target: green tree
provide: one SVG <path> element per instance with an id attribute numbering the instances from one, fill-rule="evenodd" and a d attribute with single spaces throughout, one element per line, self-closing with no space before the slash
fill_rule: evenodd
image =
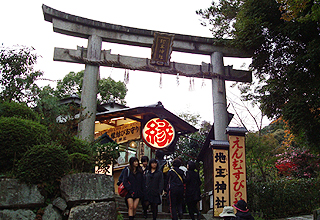
<path id="1" fill-rule="evenodd" d="M 211 126 L 209 122 L 203 121 L 202 121 L 200 125 L 200 115 L 196 115 L 189 113 L 180 113 L 179 116 L 190 124 L 195 127 L 200 127 L 198 132 L 193 133 L 191 134 L 180 136 L 178 142 L 177 140 L 176 149 L 172 156 L 174 158 L 180 157 L 185 163 L 189 160 L 193 160 L 195 161 L 210 130 Z"/>
<path id="2" fill-rule="evenodd" d="M 279 1 L 280 3 L 274 0 L 244 0 L 240 1 L 230 0 L 220 0 L 217 5 L 213 4 L 208 10 L 199 10 L 198 13 L 206 21 L 215 27 L 213 31 L 219 28 L 224 29 L 224 34 L 214 34 L 215 37 L 228 37 L 232 40 L 224 41 L 227 45 L 247 50 L 252 52 L 252 62 L 251 67 L 260 83 L 254 84 L 239 85 L 246 100 L 251 100 L 260 102 L 261 110 L 270 118 L 277 118 L 281 116 L 287 121 L 291 131 L 298 137 L 305 140 L 311 148 L 320 151 L 319 143 L 320 139 L 318 132 L 320 129 L 320 52 L 320 41 L 318 16 L 318 1 L 301 1 L 307 3 L 294 12 L 298 13 L 290 20 L 283 20 L 283 10 L 284 2 L 289 3 L 299 1 Z M 219 19 L 224 19 L 224 15 L 231 23 L 219 23 Z M 301 19 L 306 17 L 311 19 Z"/>
<path id="3" fill-rule="evenodd" d="M 40 122 L 47 127 L 50 134 L 51 140 L 63 146 L 67 146 L 73 143 L 74 136 L 77 135 L 77 130 L 78 124 L 87 116 L 83 115 L 81 117 L 79 113 L 81 109 L 76 103 L 72 103 L 65 105 L 61 105 L 59 99 L 56 95 L 56 91 L 49 86 L 46 86 L 37 90 L 37 94 L 38 98 L 35 103 L 35 111 L 39 114 L 41 118 Z"/>
<path id="4" fill-rule="evenodd" d="M 97 98 L 99 103 L 105 103 L 111 100 L 113 100 L 119 103 L 124 104 L 126 103 L 124 99 L 127 93 L 127 89 L 125 83 L 119 81 L 117 82 L 110 77 L 99 80 L 98 89 L 98 96 Z M 83 70 L 77 73 L 73 72 L 68 73 L 62 80 L 57 81 L 57 87 L 56 91 L 57 97 L 62 98 L 69 96 L 73 94 L 77 94 L 80 98 L 81 96 L 82 87 L 83 81 L 84 72 Z"/>
<path id="5" fill-rule="evenodd" d="M 28 102 L 32 95 L 32 92 L 37 86 L 34 81 L 39 77 L 43 75 L 43 73 L 39 71 L 34 70 L 34 64 L 36 64 L 37 59 L 39 56 L 34 53 L 34 49 L 22 46 L 16 46 L 12 48 L 8 48 L 2 47 L 0 49 L 0 100 L 7 101 Z"/>
<path id="6" fill-rule="evenodd" d="M 248 133 L 246 136 L 246 152 L 247 172 L 247 176 L 248 180 L 261 181 L 269 181 L 274 179 L 277 171 L 275 167 L 275 163 L 277 159 L 275 156 L 281 152 L 281 146 L 273 134 L 268 134 L 261 136 L 256 133 Z"/>

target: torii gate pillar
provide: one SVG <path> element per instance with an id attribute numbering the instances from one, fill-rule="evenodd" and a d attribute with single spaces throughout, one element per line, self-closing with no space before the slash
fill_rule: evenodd
<path id="1" fill-rule="evenodd" d="M 214 123 L 214 139 L 216 140 L 220 140 L 227 141 L 227 136 L 225 132 L 226 127 L 227 129 L 228 121 L 228 115 L 226 106 L 226 97 L 225 80 L 224 78 L 225 74 L 225 70 L 223 60 L 223 54 L 220 52 L 215 52 L 211 54 L 211 62 L 213 69 L 217 72 L 218 76 L 222 76 L 220 77 L 216 77 L 212 78 L 212 89 L 213 101 Z"/>
<path id="2" fill-rule="evenodd" d="M 98 86 L 99 74 L 99 66 L 89 65 L 91 64 L 86 64 L 85 67 L 82 90 L 81 99 L 81 106 L 83 109 L 82 114 L 87 114 L 87 116 L 79 125 L 79 130 L 78 134 L 81 139 L 86 140 L 91 142 L 94 141 L 95 119 L 96 115 L 97 97 Z M 88 41 L 88 46 L 87 59 L 91 61 L 99 61 L 101 58 L 102 38 L 96 35 L 90 35 Z"/>

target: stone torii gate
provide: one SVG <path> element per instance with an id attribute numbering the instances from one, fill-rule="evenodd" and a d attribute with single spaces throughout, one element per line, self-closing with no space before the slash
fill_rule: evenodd
<path id="1" fill-rule="evenodd" d="M 172 50 L 175 51 L 196 54 L 211 55 L 211 64 L 203 63 L 200 65 L 195 65 L 172 62 L 168 62 L 167 65 L 160 66 L 152 65 L 152 60 L 145 58 L 141 58 L 111 54 L 110 50 L 105 50 L 101 51 L 102 42 L 108 42 L 152 48 L 157 31 L 148 30 L 122 26 L 88 19 L 65 13 L 43 5 L 42 7 L 45 20 L 52 23 L 54 32 L 82 38 L 88 39 L 88 48 L 78 47 L 77 50 L 59 48 L 55 48 L 54 53 L 54 60 L 68 62 L 85 64 L 85 71 L 81 99 L 81 105 L 91 116 L 79 124 L 79 135 L 82 139 L 93 140 L 94 134 L 97 94 L 97 83 L 99 79 L 99 66 L 104 66 L 168 74 L 178 74 L 181 76 L 205 78 L 212 79 L 212 87 L 214 118 L 214 128 L 215 140 L 227 140 L 227 136 L 225 132 L 228 122 L 228 118 L 226 102 L 225 80 L 241 82 L 251 82 L 252 78 L 252 71 L 235 70 L 230 66 L 224 66 L 223 61 L 223 57 L 230 57 L 249 58 L 253 55 L 247 52 L 228 47 L 216 45 L 215 39 L 195 36 L 176 34 L 166 34 L 174 37 L 172 44 Z"/>

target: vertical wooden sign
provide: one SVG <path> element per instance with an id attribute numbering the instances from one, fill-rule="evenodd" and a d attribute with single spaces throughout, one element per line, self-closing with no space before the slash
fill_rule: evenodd
<path id="1" fill-rule="evenodd" d="M 236 204 L 238 200 L 242 199 L 247 201 L 247 194 L 246 175 L 246 171 L 245 140 L 245 132 L 247 131 L 242 128 L 235 128 L 236 130 L 232 130 L 232 127 L 230 131 L 227 130 L 230 147 L 229 153 L 230 169 L 230 195 L 231 205 Z M 233 132 L 237 131 L 239 132 Z"/>
<path id="2" fill-rule="evenodd" d="M 230 189 L 229 178 L 230 173 L 229 170 L 229 158 L 228 151 L 229 143 L 226 141 L 211 141 L 211 145 L 213 149 L 213 194 L 214 216 L 219 218 L 219 214 L 223 212 L 223 207 L 230 205 L 230 200 L 229 193 Z"/>

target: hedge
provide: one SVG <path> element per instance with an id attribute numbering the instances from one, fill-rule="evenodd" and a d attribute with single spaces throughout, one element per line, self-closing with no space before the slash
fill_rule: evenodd
<path id="1" fill-rule="evenodd" d="M 67 152 L 64 147 L 53 144 L 46 144 L 44 145 L 37 145 L 28 150 L 19 162 L 18 165 L 18 178 L 24 182 L 27 183 L 37 184 L 42 183 L 51 183 L 61 178 L 64 174 L 68 173 L 70 168 L 70 164 Z"/>
<path id="2" fill-rule="evenodd" d="M 38 114 L 28 107 L 25 103 L 7 102 L 3 102 L 1 103 L 0 104 L 0 117 L 14 117 L 18 118 L 27 119 L 34 121 L 39 121 L 39 117 Z"/>
<path id="3" fill-rule="evenodd" d="M 311 178 L 307 179 L 283 179 L 271 182 L 248 182 L 247 186 L 248 204 L 249 209 L 253 212 L 262 212 L 265 219 L 279 218 L 284 217 L 295 216 L 303 214 L 310 214 L 314 210 L 320 207 L 320 178 Z"/>
<path id="4" fill-rule="evenodd" d="M 36 122 L 29 120 L 19 118 L 11 117 L 13 118 L 0 117 L 0 172 L 4 172 L 9 171 L 13 168 L 15 163 L 20 159 L 21 159 L 25 152 L 33 146 L 35 145 L 47 143 L 49 138 L 48 132 L 46 127 Z"/>

